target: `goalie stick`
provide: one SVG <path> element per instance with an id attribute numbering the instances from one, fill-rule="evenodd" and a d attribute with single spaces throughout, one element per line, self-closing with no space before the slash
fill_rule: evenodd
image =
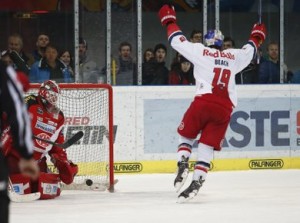
<path id="1" fill-rule="evenodd" d="M 80 131 L 78 132 L 69 139 L 67 140 L 62 144 L 56 143 L 46 139 L 44 139 L 34 135 L 33 136 L 34 139 L 40 140 L 58 147 L 65 149 L 71 146 L 83 137 L 83 133 L 84 132 Z"/>
<path id="2" fill-rule="evenodd" d="M 22 203 L 25 202 L 29 202 L 34 201 L 39 199 L 41 195 L 40 192 L 38 192 L 27 194 L 19 194 L 14 191 L 13 185 L 9 177 L 8 182 L 8 189 L 9 197 L 12 202 Z"/>

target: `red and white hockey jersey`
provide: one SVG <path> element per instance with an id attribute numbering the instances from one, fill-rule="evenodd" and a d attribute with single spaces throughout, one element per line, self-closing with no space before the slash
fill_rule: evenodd
<path id="1" fill-rule="evenodd" d="M 38 137 L 62 144 L 64 141 L 64 137 L 62 133 L 62 129 L 64 124 L 64 114 L 60 111 L 56 113 L 49 113 L 43 106 L 36 95 L 30 95 L 25 98 L 25 102 L 28 106 L 28 110 L 31 116 L 31 122 L 33 134 Z M 40 140 L 34 139 L 34 157 L 37 161 L 45 156 L 45 155 L 54 151 L 56 147 L 50 144 L 44 142 Z"/>
<path id="2" fill-rule="evenodd" d="M 30 95 L 25 98 L 25 102 L 27 105 L 29 113 L 31 117 L 31 126 L 33 134 L 38 137 L 62 144 L 64 141 L 64 135 L 62 134 L 62 130 L 64 123 L 65 118 L 62 112 L 60 111 L 56 113 L 48 113 L 36 95 Z M 40 160 L 48 154 L 50 155 L 56 152 L 60 152 L 62 149 L 54 146 L 50 144 L 44 142 L 40 140 L 34 139 L 34 151 L 33 156 L 35 160 Z M 18 153 L 14 148 L 14 144 L 13 144 L 10 131 L 10 127 L 4 130 L 0 140 L 3 144 L 3 151 L 5 155 L 9 154 L 18 158 L 20 157 Z"/>
<path id="3" fill-rule="evenodd" d="M 211 94 L 212 93 L 224 98 L 230 99 L 233 106 L 237 106 L 237 98 L 235 80 L 235 75 L 246 67 L 252 60 L 256 51 L 255 45 L 250 42 L 242 47 L 242 49 L 229 49 L 222 51 L 212 48 L 206 47 L 200 43 L 194 43 L 187 41 L 186 37 L 182 33 L 176 24 L 172 27 L 168 27 L 168 38 L 172 47 L 190 61 L 194 66 L 194 75 L 196 82 L 196 95 Z"/>

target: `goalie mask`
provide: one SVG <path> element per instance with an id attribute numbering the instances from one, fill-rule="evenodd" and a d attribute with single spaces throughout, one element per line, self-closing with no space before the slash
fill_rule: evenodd
<path id="1" fill-rule="evenodd" d="M 216 48 L 221 48 L 223 43 L 224 37 L 221 31 L 219 30 L 209 30 L 205 35 L 204 37 L 206 46 L 210 47 L 213 46 L 218 47 Z"/>
<path id="2" fill-rule="evenodd" d="M 56 105 L 57 105 L 58 99 L 60 93 L 60 89 L 58 85 L 55 81 L 49 80 L 41 84 L 38 94 L 43 104 L 49 113 L 53 113 L 53 112 L 57 113 L 59 110 Z"/>

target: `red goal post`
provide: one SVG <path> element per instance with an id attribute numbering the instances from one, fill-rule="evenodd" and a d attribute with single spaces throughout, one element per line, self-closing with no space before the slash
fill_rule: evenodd
<path id="1" fill-rule="evenodd" d="M 64 113 L 65 119 L 65 125 L 63 131 L 66 140 L 79 131 L 83 131 L 84 135 L 77 143 L 67 149 L 68 158 L 79 166 L 79 171 L 71 186 L 65 185 L 61 186 L 66 189 L 107 189 L 112 192 L 114 191 L 114 167 L 113 144 L 114 138 L 113 115 L 113 94 L 112 87 L 107 84 L 80 84 L 76 83 L 68 84 L 59 84 L 61 89 L 61 93 L 58 100 L 58 108 Z M 40 84 L 30 84 L 30 90 L 25 94 L 37 94 Z M 90 186 L 87 185 L 87 181 L 93 184 Z"/>

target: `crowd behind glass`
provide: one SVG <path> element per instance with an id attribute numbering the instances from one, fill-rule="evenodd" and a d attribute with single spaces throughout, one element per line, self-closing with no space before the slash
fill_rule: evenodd
<path id="1" fill-rule="evenodd" d="M 50 38 L 49 33 L 39 33 L 32 44 L 35 48 L 32 52 L 24 52 L 24 44 L 22 35 L 19 33 L 13 33 L 8 35 L 7 44 L 7 48 L 1 50 L 1 60 L 12 66 L 17 70 L 28 74 L 32 83 L 41 83 L 49 79 L 55 80 L 59 83 L 107 83 L 107 78 L 106 65 L 99 62 L 90 53 L 94 49 L 89 47 L 89 40 L 79 36 L 78 50 L 79 60 L 79 69 L 77 74 L 75 74 L 74 63 L 74 48 L 70 49 L 58 47 L 56 42 Z M 140 85 L 194 85 L 195 81 L 193 75 L 193 64 L 176 52 L 171 52 L 172 58 L 171 62 L 167 60 L 168 48 L 167 44 L 163 38 L 162 41 L 157 43 L 150 47 L 141 50 L 143 54 L 141 81 Z M 272 36 L 267 43 L 266 41 L 264 49 L 260 49 L 259 54 L 249 65 L 248 67 L 236 75 L 236 84 L 268 84 L 291 83 L 300 83 L 300 70 L 293 70 L 289 69 L 289 64 L 284 61 L 283 69 L 284 73 L 282 82 L 280 75 L 280 44 L 276 41 L 272 41 Z M 139 73 L 134 50 L 135 41 L 131 42 L 128 38 L 119 42 L 115 55 L 112 55 L 111 62 L 111 85 L 123 86 L 138 85 L 138 77 Z M 199 29 L 195 28 L 185 34 L 188 40 L 196 44 L 203 43 L 203 32 Z M 229 48 L 240 48 L 242 46 L 236 46 L 235 40 L 223 30 L 224 40 L 222 49 L 225 50 Z M 128 10 L 124 5 L 118 5 L 118 1 L 115 1 L 112 9 L 117 11 Z M 245 8 L 250 7 L 246 3 L 254 2 L 249 0 L 244 2 L 237 11 L 250 10 Z M 148 9 L 152 11 L 152 6 L 143 0 L 144 11 Z M 229 1 L 223 1 L 221 7 L 225 8 L 230 6 L 224 4 Z M 277 1 L 268 1 L 271 4 L 279 6 Z M 183 6 L 178 10 L 184 11 Z M 128 5 L 133 6 L 133 2 Z M 186 13 L 190 13 L 188 9 Z"/>

